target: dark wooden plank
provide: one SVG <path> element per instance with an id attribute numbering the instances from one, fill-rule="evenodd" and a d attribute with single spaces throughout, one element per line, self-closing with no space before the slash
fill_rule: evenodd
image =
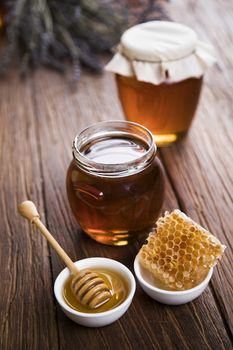
<path id="1" fill-rule="evenodd" d="M 45 181 L 46 210 L 49 228 L 73 259 L 78 259 L 90 256 L 105 256 L 121 261 L 132 270 L 134 258 L 141 244 L 138 244 L 120 248 L 103 246 L 92 241 L 81 233 L 71 214 L 65 192 L 65 177 L 68 164 L 71 159 L 71 142 L 75 134 L 85 126 L 96 121 L 110 119 L 113 114 L 115 119 L 122 118 L 112 76 L 108 74 L 93 80 L 87 73 L 83 78 L 76 94 L 68 92 L 66 83 L 59 76 L 40 71 L 36 78 L 36 93 L 37 117 L 40 122 L 39 134 L 41 144 L 43 177 Z M 158 349 L 178 348 L 183 349 L 230 349 L 230 342 L 211 290 L 207 289 L 201 298 L 190 304 L 180 307 L 167 307 L 154 302 L 142 292 L 138 285 L 137 294 L 129 311 L 117 322 L 105 328 L 99 329 L 89 329 L 76 325 L 69 320 L 59 311 L 59 329 L 61 348 L 97 349 L 104 347 L 111 348 L 134 349 L 138 348 L 147 349 L 151 348 Z M 167 178 L 168 190 L 166 196 L 165 209 L 171 209 L 179 206 Z M 52 266 L 55 278 L 63 266 L 56 255 L 52 252 Z"/>
<path id="2" fill-rule="evenodd" d="M 231 268 L 233 259 L 232 223 L 233 201 L 233 174 L 232 170 L 233 158 L 233 137 L 232 110 L 233 68 L 232 58 L 233 42 L 232 20 L 233 16 L 233 9 L 232 2 L 222 1 L 193 1 L 185 2 L 177 0 L 166 6 L 173 19 L 185 23 L 198 32 L 201 39 L 212 42 L 217 51 L 219 58 L 219 64 L 207 72 L 202 97 L 197 114 L 188 138 L 181 143 L 162 151 L 163 159 L 182 208 L 186 212 L 214 234 L 228 247 L 214 274 L 212 281 L 212 289 L 217 301 L 227 328 L 233 332 L 233 310 L 232 299 L 233 281 Z"/>
<path id="3" fill-rule="evenodd" d="M 0 210 L 1 214 L 0 225 L 0 278 L 1 282 L 0 295 L 0 348 L 5 350 L 16 349 L 51 349 L 53 345 L 58 345 L 58 339 L 56 318 L 52 293 L 50 262 L 46 243 L 24 219 L 20 218 L 17 212 L 17 206 L 19 202 L 29 197 L 36 201 L 43 215 L 43 199 L 42 194 L 40 160 L 37 139 L 37 123 L 34 117 L 32 98 L 31 79 L 26 83 L 21 82 L 15 75 L 0 83 L 0 162 L 1 166 L 0 179 Z"/>

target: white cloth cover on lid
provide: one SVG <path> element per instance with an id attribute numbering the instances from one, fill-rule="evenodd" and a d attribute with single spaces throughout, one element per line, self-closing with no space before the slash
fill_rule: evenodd
<path id="1" fill-rule="evenodd" d="M 195 32 L 188 27 L 174 22 L 160 21 L 152 21 L 143 23 L 130 28 L 123 34 L 116 53 L 112 59 L 104 69 L 124 76 L 133 77 L 140 81 L 149 82 L 157 85 L 167 80 L 174 81 L 180 81 L 192 77 L 198 77 L 202 76 L 206 69 L 216 62 L 216 58 L 213 47 L 209 44 L 204 43 L 199 41 Z"/>

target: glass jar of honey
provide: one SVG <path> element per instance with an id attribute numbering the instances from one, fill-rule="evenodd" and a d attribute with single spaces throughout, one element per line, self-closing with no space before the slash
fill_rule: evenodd
<path id="1" fill-rule="evenodd" d="M 153 227 L 162 207 L 164 195 L 164 179 L 162 165 L 156 154 L 156 147 L 154 143 L 152 134 L 144 127 L 135 123 L 124 121 L 111 121 L 98 123 L 85 129 L 73 141 L 73 159 L 69 167 L 66 179 L 68 199 L 72 210 L 81 228 L 93 239 L 104 244 L 121 246 L 126 245 L 131 241 L 137 240 L 148 234 Z"/>
<path id="2" fill-rule="evenodd" d="M 106 67 L 106 69 L 115 73 L 119 97 L 126 117 L 130 121 L 138 122 L 148 128 L 153 134 L 155 142 L 159 146 L 167 145 L 180 139 L 189 129 L 197 107 L 201 90 L 205 69 L 216 61 L 214 56 L 212 47 L 199 41 L 195 32 L 191 29 L 178 23 L 162 21 L 152 21 L 137 25 L 127 30 L 123 35 L 116 54 Z"/>

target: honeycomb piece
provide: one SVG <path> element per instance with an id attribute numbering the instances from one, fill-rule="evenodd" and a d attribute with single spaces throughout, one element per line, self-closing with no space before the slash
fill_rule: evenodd
<path id="1" fill-rule="evenodd" d="M 211 267 L 215 265 L 223 253 L 225 248 L 216 237 L 211 234 L 180 211 L 177 209 L 170 213 L 166 212 L 164 217 L 159 218 L 156 224 L 156 231 L 150 234 L 147 240 L 147 244 L 143 245 L 139 252 L 139 260 L 141 265 L 147 270 L 151 272 L 154 278 L 154 282 L 162 288 L 169 290 L 186 290 L 194 287 L 200 283 L 205 277 Z"/>

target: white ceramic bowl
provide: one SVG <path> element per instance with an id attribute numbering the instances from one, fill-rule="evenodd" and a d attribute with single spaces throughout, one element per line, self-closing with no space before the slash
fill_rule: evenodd
<path id="1" fill-rule="evenodd" d="M 179 305 L 187 303 L 193 300 L 199 296 L 204 290 L 207 286 L 211 278 L 213 272 L 213 268 L 211 268 L 205 279 L 198 285 L 194 288 L 183 291 L 169 291 L 158 288 L 154 286 L 149 283 L 143 278 L 141 268 L 139 262 L 139 256 L 137 255 L 134 262 L 134 270 L 137 278 L 143 290 L 152 298 L 161 303 L 172 305 Z"/>
<path id="2" fill-rule="evenodd" d="M 128 284 L 129 291 L 126 299 L 118 306 L 111 310 L 103 312 L 91 314 L 87 313 L 79 312 L 73 309 L 67 305 L 63 297 L 63 287 L 66 280 L 70 274 L 68 268 L 63 269 L 55 280 L 54 289 L 55 296 L 60 306 L 63 311 L 70 319 L 79 324 L 84 326 L 91 327 L 98 327 L 105 326 L 112 323 L 118 319 L 126 312 L 130 305 L 132 301 L 133 297 L 135 293 L 136 285 L 135 280 L 133 275 L 128 268 L 119 262 L 111 259 L 98 257 L 89 258 L 77 261 L 75 264 L 78 268 L 82 269 L 87 268 L 105 268 L 115 271 L 123 276 L 123 277 Z"/>

